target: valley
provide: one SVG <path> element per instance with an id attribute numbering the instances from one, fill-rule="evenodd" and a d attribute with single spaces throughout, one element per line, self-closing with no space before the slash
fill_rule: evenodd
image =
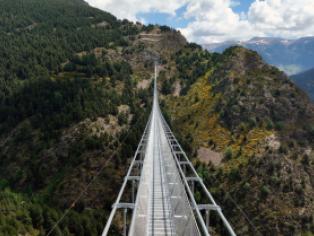
<path id="1" fill-rule="evenodd" d="M 170 126 L 208 188 L 224 211 L 238 235 L 297 235 L 312 236 L 314 232 L 314 105 L 303 91 L 292 83 L 286 75 L 275 67 L 268 64 L 255 52 L 240 46 L 230 47 L 222 53 L 211 53 L 194 43 L 190 43 L 176 30 L 166 26 L 146 25 L 118 19 L 109 13 L 91 7 L 82 0 L 5 0 L 0 2 L 0 26 L 0 203 L 0 232 L 4 235 L 100 235 L 107 221 L 111 207 L 117 195 L 152 108 L 153 75 L 155 60 L 160 63 L 158 86 L 161 110 Z M 114 231 L 120 231 L 121 227 L 118 221 L 114 226 Z"/>

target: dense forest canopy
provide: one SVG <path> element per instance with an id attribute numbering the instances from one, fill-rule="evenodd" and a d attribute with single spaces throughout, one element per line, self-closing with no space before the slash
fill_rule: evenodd
<path id="1" fill-rule="evenodd" d="M 133 25 L 126 21 L 120 22 L 112 15 L 90 7 L 85 2 L 78 0 L 71 0 L 67 1 L 59 0 L 45 0 L 41 1 L 35 0 L 15 0 L 11 1 L 1 0 L 0 5 L 0 77 L 4 78 L 0 84 L 0 101 L 3 96 L 11 93 L 13 88 L 17 87 L 21 80 L 47 78 L 52 74 L 60 71 L 62 63 L 66 62 L 75 53 L 83 51 L 88 51 L 97 47 L 120 46 L 127 44 L 124 36 L 138 33 L 137 28 Z"/>
<path id="2" fill-rule="evenodd" d="M 112 61 L 107 58 L 105 51 L 109 48 L 113 50 L 128 45 L 128 37 L 139 33 L 141 29 L 127 21 L 119 21 L 111 14 L 92 8 L 82 0 L 0 0 L 0 124 L 1 152 L 0 201 L 3 208 L 0 212 L 0 235 L 11 235 L 25 234 L 36 235 L 46 235 L 63 213 L 63 209 L 68 208 L 77 194 L 94 175 L 94 165 L 99 169 L 107 159 L 114 157 L 95 184 L 92 199 L 80 201 L 51 235 L 97 235 L 101 232 L 118 184 L 110 185 L 120 182 L 125 166 L 119 164 L 132 155 L 142 131 L 149 110 L 144 106 L 148 94 L 144 91 L 135 91 L 132 79 L 132 70 L 129 64 L 123 60 Z M 93 50 L 99 47 L 100 54 L 96 56 Z M 100 205 L 97 210 L 93 210 L 93 204 Z M 73 185 L 75 189 L 64 192 Z M 20 193 L 14 193 L 9 189 L 13 189 Z M 89 205 L 91 210 L 83 210 Z M 83 185 L 78 186 L 77 181 Z M 21 202 L 26 203 L 20 207 Z"/>

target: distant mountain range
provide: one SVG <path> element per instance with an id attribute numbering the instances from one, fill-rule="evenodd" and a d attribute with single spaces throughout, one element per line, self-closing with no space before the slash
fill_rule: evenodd
<path id="1" fill-rule="evenodd" d="M 314 101 L 314 68 L 313 68 L 309 70 L 295 75 L 291 76 L 291 79 L 302 89 L 307 92 L 311 99 Z"/>
<path id="2" fill-rule="evenodd" d="M 265 61 L 271 64 L 276 66 L 290 75 L 296 74 L 310 69 L 314 67 L 314 37 L 306 37 L 293 40 L 288 39 L 265 37 L 255 37 L 248 41 L 241 42 L 237 41 L 228 41 L 221 43 L 217 43 L 204 45 L 204 47 L 210 51 L 215 52 L 223 52 L 227 48 L 234 45 L 240 45 L 252 50 L 256 51 L 263 57 Z"/>

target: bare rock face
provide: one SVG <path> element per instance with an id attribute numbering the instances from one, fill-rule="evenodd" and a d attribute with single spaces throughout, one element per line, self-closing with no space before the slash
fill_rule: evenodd
<path id="1" fill-rule="evenodd" d="M 141 33 L 139 36 L 139 40 L 144 43 L 148 45 L 154 49 L 160 54 L 164 57 L 164 53 L 169 53 L 168 55 L 172 54 L 178 51 L 184 47 L 187 43 L 186 39 L 180 34 L 180 32 L 170 29 L 162 30 L 159 28 L 155 27 L 155 28 L 149 31 Z"/>
<path id="2" fill-rule="evenodd" d="M 139 81 L 137 85 L 137 89 L 148 89 L 149 85 L 150 87 L 151 81 L 152 80 L 146 79 L 144 80 Z"/>
<path id="3" fill-rule="evenodd" d="M 267 146 L 274 150 L 278 150 L 280 147 L 280 142 L 277 137 L 273 134 L 265 138 L 266 144 Z"/>
<path id="4" fill-rule="evenodd" d="M 212 163 L 216 167 L 220 165 L 223 158 L 223 156 L 221 153 L 217 152 L 214 151 L 208 148 L 207 148 L 202 147 L 198 149 L 197 156 L 199 160 L 203 163 L 207 164 Z"/>

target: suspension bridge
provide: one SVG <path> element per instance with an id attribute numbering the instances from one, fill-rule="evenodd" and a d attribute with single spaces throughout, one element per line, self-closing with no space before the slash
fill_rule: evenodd
<path id="1" fill-rule="evenodd" d="M 134 236 L 155 235 L 173 236 L 222 235 L 236 235 L 232 227 L 224 215 L 220 207 L 215 201 L 191 163 L 162 115 L 159 105 L 158 98 L 157 81 L 157 66 L 155 66 L 154 81 L 154 94 L 152 111 L 143 134 L 129 168 L 115 203 L 113 204 L 111 213 L 101 236 L 114 235 Z M 120 232 L 113 222 L 122 226 Z"/>

